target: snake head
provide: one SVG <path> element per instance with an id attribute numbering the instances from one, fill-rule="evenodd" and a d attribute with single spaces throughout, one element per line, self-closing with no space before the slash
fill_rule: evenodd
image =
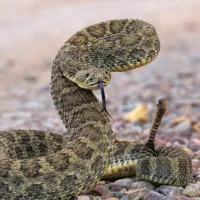
<path id="1" fill-rule="evenodd" d="M 72 81 L 76 83 L 79 87 L 86 89 L 95 90 L 95 89 L 99 89 L 99 87 L 98 83 L 101 81 L 104 87 L 108 85 L 111 79 L 111 74 L 108 70 L 101 68 L 89 68 L 91 69 L 82 70 L 78 71 L 75 75 Z"/>

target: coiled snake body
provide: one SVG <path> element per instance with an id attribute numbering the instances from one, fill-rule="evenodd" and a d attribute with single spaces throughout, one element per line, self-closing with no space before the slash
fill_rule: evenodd
<path id="1" fill-rule="evenodd" d="M 64 45 L 58 53 L 53 64 L 51 80 L 51 91 L 54 103 L 59 114 L 69 133 L 69 139 L 57 134 L 31 130 L 22 130 L 4 131 L 0 132 L 0 199 L 66 199 L 71 199 L 75 196 L 91 188 L 100 179 L 104 176 L 106 178 L 112 177 L 113 170 L 116 172 L 120 171 L 119 176 L 123 175 L 124 165 L 126 169 L 125 176 L 128 171 L 136 170 L 136 175 L 139 180 L 148 180 L 157 183 L 179 185 L 185 186 L 189 181 L 191 174 L 191 162 L 189 157 L 183 150 L 179 150 L 167 147 L 154 149 L 152 145 L 147 151 L 141 145 L 129 148 L 126 153 L 130 155 L 110 159 L 113 155 L 113 151 L 117 152 L 118 147 L 114 145 L 114 135 L 112 131 L 110 122 L 106 112 L 102 112 L 101 106 L 91 90 L 99 88 L 97 82 L 101 81 L 105 87 L 109 83 L 111 76 L 110 72 L 115 71 L 124 71 L 134 69 L 150 62 L 157 56 L 160 46 L 159 40 L 156 32 L 153 26 L 143 21 L 130 19 L 124 19 L 120 20 L 113 20 L 92 25 L 73 35 Z M 119 149 L 124 145 L 119 144 Z"/>

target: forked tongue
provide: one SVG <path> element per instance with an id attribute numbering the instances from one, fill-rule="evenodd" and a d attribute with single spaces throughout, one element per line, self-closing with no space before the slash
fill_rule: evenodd
<path id="1" fill-rule="evenodd" d="M 105 111 L 111 118 L 113 120 L 111 116 L 108 112 L 106 108 L 106 101 L 104 89 L 103 83 L 104 82 L 100 81 L 98 83 L 98 88 L 100 89 L 102 98 L 102 111 L 101 112 Z"/>

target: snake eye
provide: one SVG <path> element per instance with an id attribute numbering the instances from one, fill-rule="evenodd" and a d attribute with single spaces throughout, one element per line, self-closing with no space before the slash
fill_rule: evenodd
<path id="1" fill-rule="evenodd" d="M 87 78 L 88 78 L 90 74 L 89 73 L 85 75 L 86 77 Z"/>
<path id="2" fill-rule="evenodd" d="M 91 81 L 92 83 L 93 79 L 92 76 L 91 78 L 90 76 L 89 81 Z"/>

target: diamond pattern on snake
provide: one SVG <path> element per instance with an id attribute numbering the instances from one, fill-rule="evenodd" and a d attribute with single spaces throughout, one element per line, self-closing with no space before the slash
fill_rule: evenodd
<path id="1" fill-rule="evenodd" d="M 134 69 L 149 63 L 155 59 L 159 52 L 160 44 L 158 36 L 154 27 L 150 24 L 141 20 L 129 19 L 119 19 L 99 23 L 88 27 L 78 32 L 68 39 L 59 51 L 53 63 L 51 78 L 51 94 L 56 108 L 61 118 L 69 133 L 69 137 L 65 137 L 58 134 L 32 130 L 22 130 L 0 131 L 0 199 L 4 200 L 57 199 L 68 200 L 90 189 L 102 178 L 108 178 L 119 177 L 136 174 L 137 179 L 150 181 L 154 183 L 175 185 L 180 186 L 186 186 L 190 180 L 191 174 L 191 161 L 187 153 L 180 149 L 168 147 L 154 147 L 153 140 L 156 128 L 160 124 L 154 121 L 149 139 L 146 145 L 123 143 L 116 143 L 110 120 L 104 106 L 104 110 L 91 90 L 98 89 L 101 84 L 101 89 L 110 83 L 111 77 L 111 72 L 121 72 Z"/>

